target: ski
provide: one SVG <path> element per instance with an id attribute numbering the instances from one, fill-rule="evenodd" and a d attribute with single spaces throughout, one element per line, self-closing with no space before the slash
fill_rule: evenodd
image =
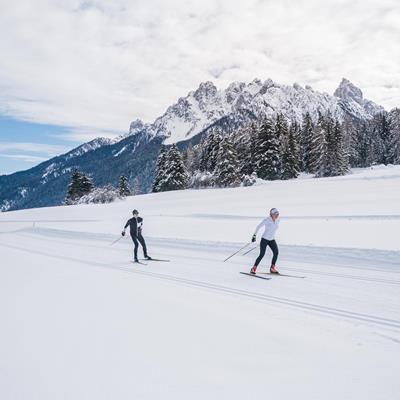
<path id="1" fill-rule="evenodd" d="M 151 261 L 166 262 L 170 262 L 170 260 L 164 259 L 160 259 L 152 258 L 150 259 L 142 259 L 145 261 Z"/>
<path id="2" fill-rule="evenodd" d="M 271 278 L 264 277 L 249 273 L 245 272 L 240 272 L 240 274 L 242 274 L 257 278 L 266 280 L 270 280 Z"/>
<path id="3" fill-rule="evenodd" d="M 132 261 L 130 262 L 134 264 L 138 264 L 142 265 L 147 266 L 147 264 L 140 261 Z"/>
<path id="4" fill-rule="evenodd" d="M 302 279 L 307 277 L 304 276 L 293 275 L 287 274 L 275 273 L 265 272 L 259 272 L 259 274 L 268 275 L 278 276 L 289 277 Z"/>

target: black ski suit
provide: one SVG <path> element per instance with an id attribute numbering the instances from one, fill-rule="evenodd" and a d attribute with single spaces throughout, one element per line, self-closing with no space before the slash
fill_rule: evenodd
<path id="1" fill-rule="evenodd" d="M 129 225 L 130 229 L 130 233 L 132 240 L 134 244 L 134 255 L 135 261 L 138 257 L 137 258 L 138 247 L 139 243 L 140 243 L 143 249 L 144 257 L 147 257 L 147 249 L 145 241 L 141 233 L 143 224 L 143 218 L 139 217 L 134 217 L 130 219 L 129 219 L 126 224 L 124 228 L 125 230 Z"/>

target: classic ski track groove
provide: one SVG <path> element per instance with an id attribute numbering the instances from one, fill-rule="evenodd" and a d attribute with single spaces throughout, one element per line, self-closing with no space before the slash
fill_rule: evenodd
<path id="1" fill-rule="evenodd" d="M 114 266 L 106 263 L 84 261 L 76 258 L 56 255 L 42 251 L 29 249 L 13 245 L 0 243 L 0 246 L 32 254 L 36 254 L 60 260 L 60 259 L 88 265 L 127 272 L 156 278 L 161 280 L 173 282 L 195 287 L 203 288 L 216 291 L 216 292 L 242 296 L 248 298 L 269 303 L 275 303 L 280 304 L 305 311 L 310 311 L 322 315 L 341 317 L 346 320 L 362 322 L 390 328 L 400 329 L 400 320 L 396 320 L 360 313 L 299 301 L 276 296 L 268 295 L 211 283 L 178 277 L 170 275 L 147 271 L 118 266 Z"/>
<path id="2" fill-rule="evenodd" d="M 367 277 L 358 276 L 356 275 L 340 274 L 329 272 L 311 270 L 299 269 L 291 267 L 285 267 L 285 270 L 290 271 L 298 273 L 303 273 L 316 275 L 323 276 L 330 276 L 343 278 L 363 281 L 367 282 L 380 283 L 394 285 L 400 285 L 400 281 L 396 280 L 391 280 L 383 278 Z M 73 240 L 73 244 L 82 247 L 99 248 L 104 249 L 104 246 L 97 245 L 91 244 L 83 244 Z M 179 258 L 186 258 L 190 259 L 203 260 L 208 258 L 188 256 L 183 255 Z M 382 271 L 373 269 L 365 268 L 365 270 L 372 271 L 377 271 L 380 273 L 396 273 L 397 271 Z M 29 233 L 17 233 L 22 236 L 35 237 L 37 238 L 37 235 L 33 235 Z M 68 244 L 68 242 L 58 239 L 51 238 L 52 241 L 65 244 Z M 110 250 L 120 252 L 120 250 L 116 247 L 110 247 Z M 161 253 L 159 254 L 169 256 L 169 254 Z M 241 265 L 240 263 L 234 262 L 235 265 Z M 360 268 L 353 268 L 357 270 L 363 270 Z M 72 240 L 75 238 L 71 235 Z M 337 267 L 343 267 L 342 265 Z M 208 259 L 212 260 L 211 258 Z"/>
<path id="3" fill-rule="evenodd" d="M 53 238 L 56 235 L 63 238 L 68 238 L 78 245 L 84 246 L 77 241 L 77 235 L 95 240 L 108 242 L 116 239 L 116 235 L 102 234 L 98 234 L 90 232 L 80 232 L 62 229 L 46 228 L 38 227 L 34 228 L 30 227 L 26 227 L 21 229 L 18 234 L 27 235 L 45 236 L 47 240 L 57 240 Z M 170 239 L 164 238 L 161 240 L 165 243 L 175 244 L 174 245 L 180 248 L 185 248 L 189 245 L 193 246 L 197 245 L 199 247 L 199 251 L 205 252 L 204 247 L 207 245 L 215 245 L 215 242 L 206 242 L 202 241 L 199 246 L 198 242 L 192 240 Z M 363 266 L 336 264 L 334 268 L 349 269 L 353 269 L 359 271 L 370 271 L 384 273 L 400 274 L 400 270 L 394 269 L 389 271 L 375 268 L 363 265 Z M 309 249 L 317 254 L 326 250 L 353 250 L 351 249 L 342 248 L 305 246 L 286 245 L 281 245 L 290 249 Z M 330 267 L 330 263 L 323 260 L 314 261 L 308 257 L 305 261 L 308 264 L 326 265 Z M 384 263 L 397 268 L 398 264 L 398 261 L 391 261 L 385 260 Z M 346 254 L 346 259 L 356 259 L 359 263 L 359 256 Z M 160 238 L 150 237 L 150 240 L 160 241 Z M 104 248 L 103 246 L 87 245 L 87 247 L 93 247 Z M 119 242 L 119 244 L 129 245 L 126 242 Z M 221 242 L 217 242 L 218 245 L 225 244 Z M 294 261 L 289 256 L 288 261 Z M 364 251 L 366 249 L 352 249 Z M 236 264 L 235 259 L 231 261 Z M 228 245 L 233 245 L 230 243 L 225 243 Z M 52 236 L 49 235 L 50 232 Z M 398 252 L 400 257 L 400 252 Z M 113 248 L 117 249 L 118 247 Z"/>

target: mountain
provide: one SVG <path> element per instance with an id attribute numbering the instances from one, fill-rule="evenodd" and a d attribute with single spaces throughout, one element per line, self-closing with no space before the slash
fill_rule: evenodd
<path id="1" fill-rule="evenodd" d="M 119 176 L 123 174 L 127 176 L 132 184 L 136 176 L 140 179 L 142 192 L 150 191 L 153 176 L 154 164 L 161 144 L 180 143 L 181 148 L 186 146 L 189 141 L 196 142 L 210 127 L 219 126 L 223 132 L 229 133 L 251 122 L 267 116 L 283 113 L 289 119 L 301 122 L 303 115 L 308 111 L 315 121 L 319 112 L 324 113 L 330 112 L 335 118 L 342 120 L 347 117 L 359 120 L 366 120 L 371 118 L 377 113 L 384 111 L 383 107 L 363 98 L 362 91 L 345 78 L 332 95 L 315 91 L 309 86 L 302 87 L 298 84 L 282 85 L 268 79 L 264 81 L 256 79 L 249 83 L 235 82 L 223 90 L 218 90 L 212 82 L 201 83 L 196 90 L 190 92 L 168 108 L 165 113 L 150 124 L 137 120 L 133 121 L 127 134 L 114 140 L 99 138 L 84 144 L 63 155 L 56 157 L 28 170 L 0 177 L 0 210 L 4 211 L 25 208 L 59 205 L 63 202 L 71 172 L 75 167 L 91 175 L 96 185 L 117 184 Z"/>
<path id="2" fill-rule="evenodd" d="M 72 170 L 76 168 L 91 175 L 95 185 L 102 186 L 110 183 L 116 185 L 120 175 L 124 174 L 128 176 L 132 182 L 137 175 L 141 177 L 141 189 L 146 192 L 151 188 L 154 160 L 157 156 L 162 140 L 158 138 L 150 138 L 145 134 L 125 138 L 115 143 L 106 139 L 96 139 L 75 149 L 64 155 L 53 158 L 29 170 L 15 173 L 10 175 L 0 176 L 0 210 L 5 211 L 10 210 L 58 205 L 63 203 Z"/>
<path id="3" fill-rule="evenodd" d="M 247 84 L 243 82 L 233 82 L 226 90 L 218 90 L 212 82 L 201 83 L 197 90 L 191 92 L 185 97 L 180 98 L 177 103 L 169 107 L 163 115 L 155 120 L 153 124 L 146 125 L 138 119 L 131 124 L 130 133 L 132 135 L 145 130 L 152 136 L 164 136 L 166 145 L 190 139 L 222 119 L 234 121 L 240 119 L 238 126 L 266 116 L 272 116 L 278 113 L 283 113 L 291 120 L 295 120 L 300 123 L 305 112 L 309 112 L 315 121 L 318 117 L 318 112 L 325 113 L 330 112 L 337 120 L 343 120 L 346 115 L 362 120 L 369 119 L 378 112 L 385 111 L 382 107 L 371 101 L 363 99 L 362 91 L 344 78 L 335 92 L 333 96 L 328 94 L 315 91 L 309 86 L 303 87 L 296 83 L 291 86 L 278 84 L 269 79 L 263 82 L 257 79 Z"/>

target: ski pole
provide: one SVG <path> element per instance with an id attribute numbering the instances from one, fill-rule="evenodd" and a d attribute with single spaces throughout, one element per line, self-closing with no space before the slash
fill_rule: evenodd
<path id="1" fill-rule="evenodd" d="M 120 237 L 111 243 L 110 242 L 110 246 L 114 245 L 116 243 L 124 237 L 122 236 Z"/>
<path id="2" fill-rule="evenodd" d="M 224 262 L 228 260 L 237 254 L 242 250 L 251 244 L 249 243 L 247 243 L 247 244 L 231 255 L 222 262 Z"/>
<path id="3" fill-rule="evenodd" d="M 241 255 L 243 256 L 249 253 L 257 248 L 257 246 L 253 248 L 252 248 Z"/>

